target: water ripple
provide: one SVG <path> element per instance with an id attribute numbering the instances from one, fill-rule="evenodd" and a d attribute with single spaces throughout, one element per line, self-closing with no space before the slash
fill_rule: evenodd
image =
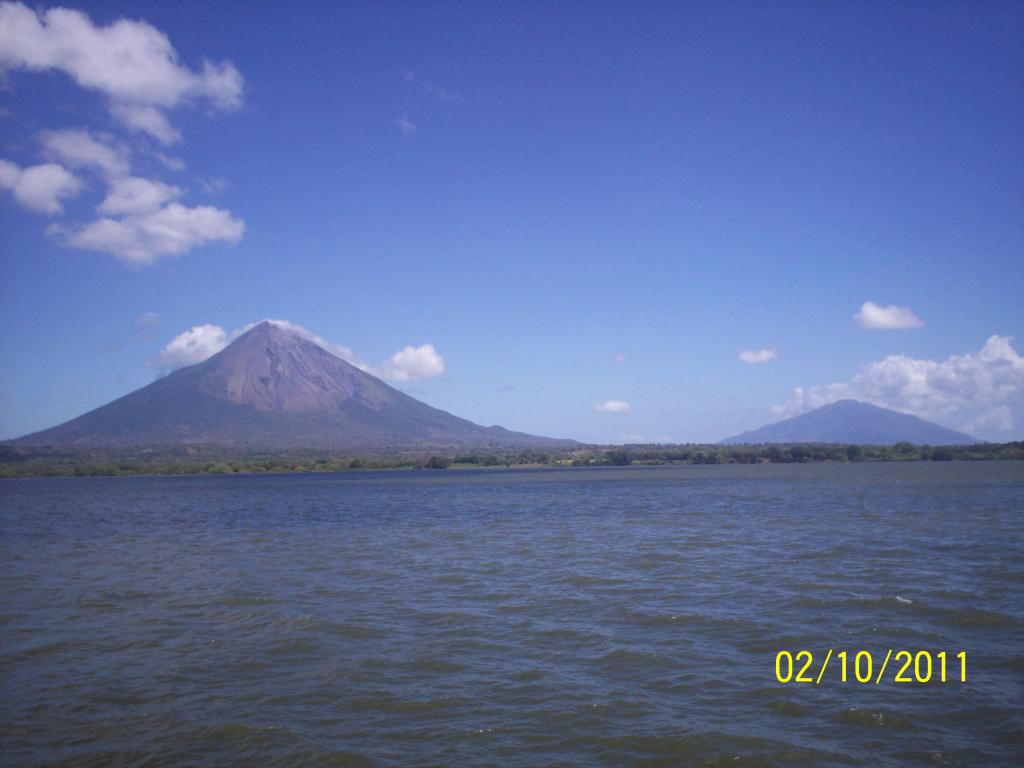
<path id="1" fill-rule="evenodd" d="M 1024 710 L 1018 685 L 1024 664 L 1024 473 L 1018 464 L 711 466 L 550 471 L 406 473 L 252 477 L 18 480 L 0 483 L 0 765 L 535 766 L 684 766 L 1007 765 L 1024 763 Z M 939 686 L 780 686 L 773 678 L 778 649 L 967 649 L 970 684 Z"/>

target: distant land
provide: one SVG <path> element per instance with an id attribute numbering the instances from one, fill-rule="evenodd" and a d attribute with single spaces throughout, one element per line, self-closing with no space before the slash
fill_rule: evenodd
<path id="1" fill-rule="evenodd" d="M 841 400 L 810 412 L 731 437 L 720 442 L 725 445 L 778 443 L 836 443 L 870 445 L 893 445 L 904 442 L 922 445 L 968 445 L 983 442 L 967 434 L 949 429 L 917 417 L 854 400 Z"/>
<path id="2" fill-rule="evenodd" d="M 577 443 L 511 431 L 498 426 L 484 427 L 423 403 L 345 361 L 300 334 L 267 320 L 258 324 L 204 362 L 178 370 L 130 394 L 58 426 L 8 441 L 7 446 L 82 449 L 108 449 L 190 447 L 217 447 L 237 450 L 284 451 L 298 448 L 377 453 L 402 450 L 448 449 L 569 448 Z"/>
<path id="3" fill-rule="evenodd" d="M 62 426 L 0 445 L 0 477 L 163 475 L 213 475 L 275 473 L 334 472 L 354 470 L 546 468 L 724 464 L 1024 460 L 1024 442 L 988 444 L 916 418 L 849 400 L 714 444 L 589 445 L 482 427 L 417 402 L 306 341 L 279 335 L 282 329 L 257 327 L 233 345 L 208 361 L 181 371 Z M 345 425 L 345 415 L 329 420 L 324 433 L 309 432 L 309 414 L 323 411 L 323 399 L 359 410 L 347 395 L 332 390 L 341 383 L 384 388 L 355 393 L 361 398 L 398 396 L 394 407 L 405 420 L 386 421 L 388 398 L 379 408 L 383 416 L 366 416 L 355 439 L 339 440 L 336 432 Z M 298 358 L 287 366 L 271 365 L 283 381 L 243 365 L 251 354 L 295 355 L 297 349 L 328 367 L 343 365 L 341 379 L 317 379 L 312 391 L 306 378 L 289 379 Z M 176 437 L 193 438 L 157 445 L 154 436 L 169 431 L 167 410 L 148 415 L 148 401 L 160 403 L 168 394 L 157 386 L 170 379 L 184 416 L 206 415 L 209 421 L 178 422 Z M 375 432 L 368 426 L 397 422 L 405 431 Z M 218 387 L 228 396 L 224 404 L 202 387 Z M 277 425 L 283 430 L 279 440 L 270 440 L 265 432 Z M 309 445 L 317 433 L 336 444 Z M 417 439 L 398 443 L 398 434 L 417 435 Z M 297 421 L 283 407 L 300 408 Z M 863 442 L 835 439 L 845 434 Z M 238 434 L 248 435 L 249 443 L 237 439 Z M 321 352 L 337 362 L 324 361 Z"/>
<path id="4" fill-rule="evenodd" d="M 58 426 L 0 444 L 0 476 L 87 474 L 174 474 L 299 471 L 337 471 L 342 469 L 531 466 L 588 466 L 677 463 L 734 463 L 832 461 L 882 461 L 1021 458 L 1021 444 L 983 445 L 973 437 L 909 415 L 847 399 L 805 414 L 732 437 L 715 446 L 598 446 L 510 431 L 499 426 L 485 427 L 424 404 L 331 353 L 299 332 L 264 320 L 204 362 L 178 370 L 115 401 Z"/>

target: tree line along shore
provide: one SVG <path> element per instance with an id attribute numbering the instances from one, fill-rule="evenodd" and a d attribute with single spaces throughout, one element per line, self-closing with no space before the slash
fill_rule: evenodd
<path id="1" fill-rule="evenodd" d="M 31 449 L 0 445 L 0 478 L 37 477 L 169 475 L 209 475 L 427 469 L 493 469 L 519 467 L 574 467 L 781 463 L 1024 460 L 1024 441 L 954 446 L 933 446 L 904 443 L 883 446 L 847 444 L 679 445 L 582 446 L 564 450 L 511 449 L 447 450 L 442 449 L 359 454 L 310 450 L 271 452 L 251 451 L 243 452 L 212 448 L 144 449 L 116 451 L 71 451 L 59 449 Z"/>

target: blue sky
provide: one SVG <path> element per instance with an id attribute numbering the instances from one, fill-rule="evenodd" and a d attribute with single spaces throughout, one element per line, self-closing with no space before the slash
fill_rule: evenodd
<path id="1" fill-rule="evenodd" d="M 874 402 L 995 440 L 1024 439 L 1024 9 L 1020 3 L 199 3 L 99 2 L 1 6 L 0 46 L 0 438 L 48 427 L 112 400 L 197 357 L 190 338 L 209 354 L 254 320 L 277 317 L 302 326 L 419 399 L 480 423 L 587 441 L 713 441 L 846 396 Z"/>

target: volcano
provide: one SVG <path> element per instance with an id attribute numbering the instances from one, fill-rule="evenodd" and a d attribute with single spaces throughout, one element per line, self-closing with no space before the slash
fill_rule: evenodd
<path id="1" fill-rule="evenodd" d="M 58 426 L 15 439 L 9 444 L 27 447 L 114 448 L 201 445 L 240 449 L 274 449 L 319 448 L 353 451 L 379 451 L 454 448 L 566 447 L 575 443 L 510 431 L 498 426 L 484 427 L 427 405 L 346 362 L 299 333 L 265 320 L 204 362 L 178 370 L 130 394 Z"/>
<path id="2" fill-rule="evenodd" d="M 905 441 L 917 444 L 942 445 L 974 444 L 980 441 L 973 437 L 911 415 L 894 411 L 858 401 L 846 399 L 819 408 L 810 412 L 725 439 L 721 444 L 804 443 L 833 443 L 890 445 Z"/>

